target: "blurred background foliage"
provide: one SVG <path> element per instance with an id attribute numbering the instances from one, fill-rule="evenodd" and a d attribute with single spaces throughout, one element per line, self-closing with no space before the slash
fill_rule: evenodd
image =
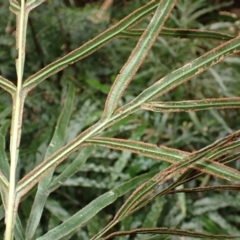
<path id="1" fill-rule="evenodd" d="M 19 178 L 28 172 L 42 160 L 51 137 L 64 100 L 69 82 L 75 85 L 77 95 L 66 141 L 70 141 L 79 133 L 98 120 L 101 115 L 106 97 L 111 85 L 138 40 L 131 38 L 117 38 L 93 54 L 43 82 L 29 94 L 25 105 L 22 137 L 18 170 Z M 24 77 L 26 78 L 59 57 L 63 56 L 94 37 L 119 20 L 147 2 L 147 0 L 117 0 L 101 15 L 99 9 L 103 1 L 61 0 L 50 0 L 43 3 L 30 14 L 27 36 L 26 61 Z M 77 174 L 67 181 L 49 197 L 39 229 L 40 234 L 56 226 L 104 192 L 137 175 L 157 168 L 161 171 L 169 164 L 126 152 L 119 152 L 98 147 Z M 182 113 L 155 113 L 143 111 L 129 117 L 105 131 L 104 136 L 138 140 L 188 151 L 197 150 L 234 131 L 239 130 L 240 110 L 235 109 Z M 141 210 L 123 221 L 115 230 L 127 230 L 131 228 L 165 226 L 218 234 L 240 234 L 240 194 L 225 192 L 213 192 L 170 195 L 157 199 Z M 147 57 L 145 62 L 126 91 L 121 101 L 122 104 L 131 100 L 145 88 L 172 71 L 219 45 L 221 41 L 214 41 L 195 39 L 177 39 L 159 37 Z M 238 1 L 179 0 L 166 25 L 168 27 L 213 30 L 232 35 L 239 34 L 239 12 Z M 175 101 L 207 98 L 240 96 L 240 73 L 239 68 L 240 60 L 237 55 L 228 58 L 221 63 L 163 96 L 162 100 Z M 0 74 L 16 83 L 15 61 L 16 56 L 15 43 L 15 16 L 8 11 L 8 1 L 3 1 L 0 6 Z M 71 239 L 88 239 L 99 231 L 111 218 L 124 201 L 123 197 L 93 218 L 85 227 L 77 232 Z M 11 110 L 11 97 L 0 89 L 0 127 L 10 124 Z M 224 184 L 221 180 L 206 175 L 188 184 L 189 187 Z M 22 220 L 27 219 L 33 199 L 30 194 L 20 205 Z M 55 170 L 56 176 L 75 158 L 74 153 Z M 148 18 L 137 25 L 142 28 L 146 26 L 150 18 Z M 7 136 L 6 152 L 8 152 L 9 136 Z M 4 224 L 2 220 L 0 227 L 3 234 Z M 239 162 L 236 162 L 234 167 L 240 169 Z M 133 239 L 141 240 L 141 236 L 136 235 Z M 129 239 L 121 236 L 120 240 Z"/>

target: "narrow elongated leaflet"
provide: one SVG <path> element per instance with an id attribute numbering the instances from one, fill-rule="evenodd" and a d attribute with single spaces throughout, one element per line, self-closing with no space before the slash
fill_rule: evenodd
<path id="1" fill-rule="evenodd" d="M 224 41 L 229 40 L 234 38 L 236 36 L 232 36 L 225 34 L 219 33 L 219 32 L 203 30 L 192 29 L 188 29 L 168 28 L 163 28 L 160 33 L 159 36 L 164 37 L 184 38 L 189 38 L 187 39 L 195 38 L 199 39 L 200 38 L 207 39 L 220 40 Z M 139 37 L 143 34 L 144 30 L 145 29 L 131 29 L 129 30 L 124 30 L 120 35 L 120 36 L 125 37 Z"/>
<path id="2" fill-rule="evenodd" d="M 212 109 L 221 109 L 228 108 L 226 109 L 233 108 L 240 108 L 240 98 L 236 97 L 237 98 L 217 98 L 198 100 L 181 101 L 171 102 L 151 102 L 142 104 L 141 107 L 143 109 L 156 112 L 179 112 L 198 111 Z"/>
<path id="3" fill-rule="evenodd" d="M 119 197 L 123 195 L 141 183 L 152 177 L 156 172 L 157 171 L 153 171 L 153 172 L 146 173 L 134 178 L 107 192 L 103 194 L 91 202 L 86 206 L 75 214 L 60 225 L 51 230 L 47 233 L 41 237 L 36 240 L 40 240 L 59 239 L 66 235 L 72 232 L 76 229 L 82 226 L 94 216 L 101 210 L 112 203 Z"/>
<path id="4" fill-rule="evenodd" d="M 1 87 L 12 95 L 14 94 L 16 90 L 16 86 L 11 82 L 7 79 L 1 76 L 0 77 L 0 87 Z"/>
<path id="5" fill-rule="evenodd" d="M 111 88 L 106 101 L 103 115 L 101 119 L 110 118 L 115 110 L 122 95 L 124 91 L 127 87 L 140 67 L 163 27 L 164 22 L 166 21 L 169 14 L 176 2 L 176 0 L 171 0 L 165 1 L 161 0 L 157 9 L 150 23 L 139 40 L 136 46 L 132 52 L 128 60 L 122 68 L 114 83 Z"/>

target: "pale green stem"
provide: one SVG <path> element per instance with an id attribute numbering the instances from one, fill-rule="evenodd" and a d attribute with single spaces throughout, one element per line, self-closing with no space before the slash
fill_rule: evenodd
<path id="1" fill-rule="evenodd" d="M 16 42 L 18 51 L 18 58 L 16 62 L 17 76 L 17 88 L 13 98 L 13 113 L 11 127 L 10 155 L 11 162 L 10 163 L 10 172 L 9 187 L 6 216 L 5 224 L 6 222 L 5 240 L 13 240 L 14 234 L 13 235 L 17 208 L 18 208 L 18 202 L 16 198 L 16 171 L 19 152 L 19 148 L 21 132 L 22 119 L 23 107 L 25 96 L 22 90 L 22 82 L 23 72 L 25 57 L 25 50 L 26 32 L 28 13 L 25 7 L 25 1 L 21 0 L 21 8 L 20 13 L 17 14 L 17 38 Z"/>

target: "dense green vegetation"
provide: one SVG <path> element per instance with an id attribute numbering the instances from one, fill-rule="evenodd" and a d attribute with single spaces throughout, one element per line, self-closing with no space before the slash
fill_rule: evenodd
<path id="1" fill-rule="evenodd" d="M 112 85 L 140 37 L 127 37 L 123 35 L 117 37 L 86 57 L 42 81 L 28 93 L 24 107 L 19 157 L 16 174 L 18 180 L 22 178 L 58 149 L 75 138 L 82 132 L 95 124 L 102 116 L 105 102 Z M 173 89 L 170 89 L 153 101 L 167 102 L 216 98 L 236 98 L 234 104 L 228 108 L 212 109 L 201 111 L 187 111 L 175 110 L 168 106 L 168 110 L 153 109 L 153 105 L 142 105 L 140 110 L 127 115 L 95 135 L 99 137 L 141 141 L 147 143 L 176 149 L 176 155 L 183 157 L 192 152 L 194 153 L 220 139 L 227 141 L 216 150 L 225 149 L 216 160 L 209 155 L 202 156 L 229 166 L 234 170 L 239 169 L 239 148 L 229 151 L 226 146 L 231 145 L 233 140 L 225 137 L 239 131 L 240 113 L 239 108 L 240 85 L 239 56 L 235 54 L 228 57 L 224 55 L 223 60 L 211 68 L 203 67 L 205 71 Z M 97 210 L 91 219 L 62 239 L 89 239 L 97 234 L 109 223 L 137 186 L 151 178 L 171 165 L 169 161 L 134 151 L 124 151 L 120 146 L 104 147 L 107 143 L 101 142 L 94 134 L 83 143 L 85 148 L 79 148 L 54 169 L 53 180 L 58 176 L 78 158 L 80 162 L 75 164 L 76 172 L 67 179 L 61 180 L 61 186 L 49 185 L 46 203 L 34 236 L 30 236 L 29 217 L 37 191 L 37 186 L 32 187 L 21 200 L 18 209 L 18 216 L 22 227 L 30 239 L 36 239 L 59 225 L 95 199 L 110 190 L 115 189 L 131 179 L 142 179 L 132 184 L 134 188 L 123 194 L 97 213 Z M 168 190 L 187 188 L 188 190 L 178 193 L 168 192 L 153 199 L 139 210 L 122 219 L 108 232 L 123 231 L 140 228 L 150 228 L 165 227 L 211 234 L 240 235 L 240 219 L 238 215 L 240 202 L 239 186 L 240 176 L 233 181 L 227 169 L 221 177 L 199 167 L 193 170 L 185 166 L 184 172 L 178 171 L 166 181 L 155 186 L 150 196 L 154 196 L 178 180 L 178 186 Z M 216 5 L 204 0 L 179 0 L 164 25 L 165 28 L 211 30 L 222 34 L 228 39 L 218 40 L 213 37 L 203 38 L 195 32 L 193 38 L 186 33 L 176 33 L 177 37 L 166 36 L 163 31 L 156 40 L 143 63 L 130 83 L 118 103 L 118 108 L 133 100 L 144 90 L 151 86 L 160 79 L 237 35 L 239 29 L 237 16 L 219 12 L 232 4 L 228 2 Z M 88 4 L 83 7 L 76 7 L 72 1 L 57 0 L 44 2 L 30 12 L 26 40 L 26 55 L 23 79 L 27 79 L 44 67 L 95 37 L 149 1 L 145 0 L 137 0 L 115 4 L 101 15 L 99 11 L 100 4 Z M 0 3 L 0 75 L 17 85 L 15 61 L 18 55 L 15 46 L 16 28 L 15 16 L 8 10 L 9 2 Z M 12 107 L 11 96 L 4 90 L 0 88 L 0 145 L 1 171 L 8 178 L 7 168 L 2 168 L 6 159 L 10 159 L 10 130 Z M 155 232 L 145 230 L 145 234 L 135 234 L 119 237 L 117 239 L 170 239 L 166 235 L 154 236 Z M 54 132 L 58 130 L 55 125 L 65 121 L 64 131 L 60 133 L 61 142 L 57 149 L 49 149 Z M 133 26 L 137 29 L 147 29 L 153 13 Z M 3 236 L 5 230 L 4 215 L 4 200 L 2 200 L 0 236 Z M 1 189 L 2 199 L 5 195 Z M 214 238 L 205 236 L 208 240 Z M 220 185 L 225 187 L 213 188 Z"/>

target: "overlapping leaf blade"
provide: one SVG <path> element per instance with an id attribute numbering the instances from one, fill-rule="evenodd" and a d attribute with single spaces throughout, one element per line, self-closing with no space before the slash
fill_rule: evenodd
<path id="1" fill-rule="evenodd" d="M 133 178 L 127 182 L 111 190 L 100 196 L 94 200 L 85 207 L 79 211 L 70 218 L 63 223 L 57 227 L 51 230 L 47 233 L 41 237 L 36 240 L 39 240 L 59 239 L 62 237 L 69 234 L 70 233 L 76 229 L 81 227 L 83 225 L 104 208 L 112 203 L 119 197 L 123 195 L 144 181 L 145 181 L 153 176 L 156 172 L 157 171 L 153 172 L 152 172 Z"/>
<path id="2" fill-rule="evenodd" d="M 135 229 L 128 231 L 116 232 L 111 234 L 104 238 L 104 239 L 108 240 L 109 239 L 114 239 L 115 237 L 127 235 L 138 234 L 149 234 L 177 236 L 181 236 L 197 238 L 201 238 L 218 239 L 235 239 L 240 237 L 240 236 L 233 236 L 221 234 L 208 234 L 199 232 L 195 232 L 186 230 L 182 230 L 173 228 L 143 228 L 139 229 Z"/>
<path id="3" fill-rule="evenodd" d="M 165 194 L 172 190 L 174 188 L 182 183 L 181 181 L 188 177 L 191 172 L 189 172 L 189 168 L 191 168 L 197 165 L 198 170 L 204 171 L 211 166 L 213 162 L 208 160 L 207 164 L 203 168 L 200 164 L 205 163 L 207 159 L 215 159 L 223 154 L 222 152 L 226 153 L 228 148 L 232 149 L 239 148 L 240 141 L 236 140 L 239 136 L 240 132 L 236 132 L 236 133 L 219 140 L 203 149 L 189 155 L 184 158 L 180 161 L 171 165 L 171 166 L 155 175 L 155 176 L 144 183 L 134 191 L 117 213 L 114 218 L 109 224 L 99 235 L 104 233 L 126 217 L 144 206 L 157 196 Z M 238 170 L 232 169 L 228 172 L 228 167 L 222 166 L 223 168 L 222 177 L 228 180 L 233 180 L 240 181 L 240 175 Z M 156 191 L 159 185 L 180 174 L 180 178 L 172 184 L 158 193 Z M 217 167 L 215 170 L 210 169 L 209 173 L 215 176 Z M 113 139 L 106 144 L 112 146 Z M 118 147 L 121 148 L 119 143 L 120 142 L 116 140 Z M 136 147 L 136 141 L 132 145 Z M 120 143 L 124 142 L 127 145 L 123 139 Z M 100 141 L 104 142 L 102 137 Z M 127 143 L 131 143 L 130 139 Z"/>

